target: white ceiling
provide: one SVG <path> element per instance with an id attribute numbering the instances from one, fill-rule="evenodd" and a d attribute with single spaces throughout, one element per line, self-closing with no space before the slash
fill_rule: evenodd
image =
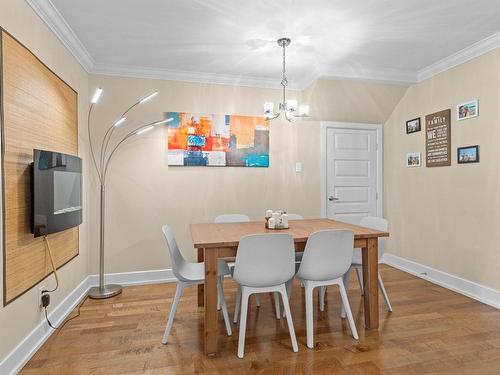
<path id="1" fill-rule="evenodd" d="M 319 76 L 362 78 L 406 82 L 416 81 L 419 74 L 440 61 L 488 37 L 488 48 L 500 46 L 500 0 L 153 0 L 50 0 L 27 0 L 52 27 L 65 34 L 66 43 L 87 59 L 90 71 L 129 75 L 169 76 L 194 80 L 228 81 L 232 79 L 279 84 L 281 69 L 281 52 L 274 40 L 285 35 L 293 40 L 288 50 L 287 63 L 290 81 L 299 88 Z"/>

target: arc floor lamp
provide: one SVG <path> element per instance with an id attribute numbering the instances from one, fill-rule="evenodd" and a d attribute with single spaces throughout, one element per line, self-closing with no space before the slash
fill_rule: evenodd
<path id="1" fill-rule="evenodd" d="M 93 164 L 96 170 L 98 176 L 100 187 L 100 234 L 99 257 L 99 286 L 89 289 L 89 298 L 102 299 L 112 297 L 121 293 L 122 289 L 121 285 L 109 284 L 104 284 L 104 256 L 105 246 L 104 242 L 105 220 L 105 197 L 106 199 L 105 190 L 106 178 L 110 162 L 117 149 L 127 140 L 136 135 L 140 135 L 152 130 L 157 126 L 167 123 L 173 119 L 165 119 L 139 126 L 128 133 L 116 142 L 113 147 L 110 143 L 115 129 L 126 121 L 127 114 L 133 109 L 141 104 L 145 103 L 157 95 L 156 91 L 145 96 L 129 107 L 107 130 L 101 142 L 97 156 L 94 152 L 94 147 L 92 141 L 90 121 L 93 107 L 99 100 L 103 90 L 99 87 L 93 96 L 89 110 L 87 126 L 90 148 Z"/>

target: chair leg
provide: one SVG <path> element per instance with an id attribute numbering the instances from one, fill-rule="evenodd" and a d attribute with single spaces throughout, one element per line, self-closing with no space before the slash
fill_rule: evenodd
<path id="1" fill-rule="evenodd" d="M 391 312 L 393 311 L 392 306 L 389 299 L 387 292 L 386 292 L 384 284 L 381 277 L 380 272 L 378 275 L 378 281 L 379 287 L 383 295 L 385 302 L 387 306 L 388 311 Z"/>
<path id="2" fill-rule="evenodd" d="M 361 268 L 359 267 L 355 267 L 355 269 L 359 286 L 360 288 L 361 295 L 364 295 L 363 281 L 363 277 L 361 272 Z"/>
<path id="3" fill-rule="evenodd" d="M 353 338 L 354 337 L 357 341 L 359 338 L 355 324 L 350 307 L 346 291 L 342 279 L 339 279 L 339 289 L 341 296 L 342 302 L 345 309 L 345 310 Z"/>
<path id="4" fill-rule="evenodd" d="M 351 268 L 343 275 L 342 279 L 345 286 L 345 289 L 346 293 L 347 293 L 349 289 L 349 285 Z M 341 301 L 341 318 L 344 319 L 346 318 L 346 312 L 343 304 Z M 342 302 L 342 299 L 341 300 Z"/>
<path id="5" fill-rule="evenodd" d="M 275 311 L 276 315 L 276 319 L 280 320 L 280 307 L 279 296 L 277 292 L 274 292 L 273 295 L 274 295 Z"/>
<path id="6" fill-rule="evenodd" d="M 286 291 L 286 287 L 284 285 L 280 287 L 280 291 L 284 308 L 286 314 L 286 318 L 288 326 L 293 352 L 297 352 L 298 351 L 298 347 L 294 328 L 290 309 L 288 296 Z"/>
<path id="7" fill-rule="evenodd" d="M 240 323 L 239 332 L 238 349 L 237 356 L 242 359 L 244 356 L 245 334 L 247 317 L 249 293 L 246 287 L 242 287 L 241 296 L 241 310 Z"/>
<path id="8" fill-rule="evenodd" d="M 313 316 L 313 288 L 309 281 L 304 281 L 305 294 L 305 298 L 306 320 L 307 342 L 307 347 L 312 348 L 314 347 Z"/>
<path id="9" fill-rule="evenodd" d="M 182 292 L 186 285 L 182 282 L 178 282 L 177 285 L 174 297 L 174 299 L 171 306 L 167 323 L 162 340 L 162 344 L 167 344 L 169 336 L 173 323 L 176 312 L 177 307 L 182 294 Z"/>
<path id="10" fill-rule="evenodd" d="M 227 335 L 230 336 L 232 335 L 232 331 L 229 317 L 227 307 L 224 296 L 223 284 L 219 282 L 217 283 L 218 299 L 219 299 L 223 315 L 224 321 L 226 327 Z"/>
<path id="11" fill-rule="evenodd" d="M 217 304 L 217 310 L 220 311 L 221 309 L 221 303 L 220 298 L 218 295 Z M 222 276 L 218 276 L 218 281 L 222 286 L 224 281 L 224 276 L 220 275 Z"/>
<path id="12" fill-rule="evenodd" d="M 260 307 L 260 298 L 258 294 L 254 294 L 255 301 L 256 303 L 256 307 Z"/>
<path id="13" fill-rule="evenodd" d="M 327 286 L 321 286 L 320 288 L 319 286 L 319 291 L 320 307 L 320 311 L 324 311 L 325 305 L 325 297 Z"/>
<path id="14" fill-rule="evenodd" d="M 286 289 L 288 300 L 290 301 L 291 296 L 292 292 L 293 284 L 293 278 L 286 282 L 285 287 L 286 285 Z M 283 317 L 286 317 L 286 312 L 284 309 L 283 313 Z"/>
<path id="15" fill-rule="evenodd" d="M 238 315 L 240 307 L 241 301 L 241 286 L 238 286 L 236 295 L 235 300 L 235 307 L 233 321 L 235 324 L 238 322 Z"/>

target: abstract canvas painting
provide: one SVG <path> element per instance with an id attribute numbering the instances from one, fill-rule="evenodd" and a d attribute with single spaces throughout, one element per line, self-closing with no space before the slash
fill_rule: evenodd
<path id="1" fill-rule="evenodd" d="M 183 112 L 167 112 L 167 118 L 172 118 L 168 125 L 168 165 L 175 166 L 232 166 L 255 167 L 269 167 L 269 124 L 264 117 L 260 117 L 229 115 L 195 114 Z"/>

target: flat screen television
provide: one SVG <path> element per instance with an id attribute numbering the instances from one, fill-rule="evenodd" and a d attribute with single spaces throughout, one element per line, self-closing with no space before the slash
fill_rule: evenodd
<path id="1" fill-rule="evenodd" d="M 34 161 L 31 165 L 31 230 L 35 237 L 42 236 L 61 231 L 77 226 L 82 223 L 82 176 L 81 159 L 75 156 L 50 151 L 34 149 L 33 156 Z"/>

